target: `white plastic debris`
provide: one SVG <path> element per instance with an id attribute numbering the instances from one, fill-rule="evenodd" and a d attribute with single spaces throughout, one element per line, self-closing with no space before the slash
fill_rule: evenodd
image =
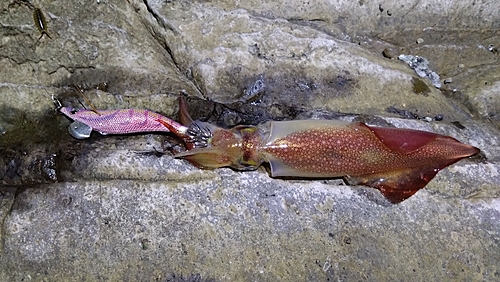
<path id="1" fill-rule="evenodd" d="M 429 79 L 436 88 L 440 88 L 442 86 L 439 75 L 435 72 L 429 69 L 428 66 L 429 62 L 426 58 L 418 56 L 400 54 L 397 58 L 407 63 L 420 77 Z"/>

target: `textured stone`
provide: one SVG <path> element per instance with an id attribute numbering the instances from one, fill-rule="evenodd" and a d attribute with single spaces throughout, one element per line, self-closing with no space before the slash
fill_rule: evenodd
<path id="1" fill-rule="evenodd" d="M 500 158 L 498 54 L 486 47 L 499 41 L 500 15 L 498 1 L 457 0 L 451 5 L 442 1 L 332 1 L 102 1 L 36 2 L 46 16 L 50 37 L 40 38 L 32 18 L 32 9 L 18 1 L 0 3 L 0 273 L 1 281 L 33 280 L 38 281 L 95 280 L 127 281 L 272 280 L 296 281 L 337 280 L 419 280 L 437 281 L 498 280 L 500 276 Z M 178 93 L 186 93 L 193 116 L 228 126 L 244 123 L 254 124 L 267 119 L 336 118 L 362 120 L 373 125 L 413 128 L 449 135 L 481 149 L 482 155 L 445 168 L 418 194 L 397 205 L 391 205 L 373 188 L 345 186 L 340 179 L 322 180 L 271 179 L 264 168 L 246 173 L 223 169 L 205 172 L 171 156 L 180 146 L 171 135 L 100 136 L 94 133 L 89 140 L 73 140 L 67 132 L 68 120 L 55 112 L 51 96 L 55 95 L 65 105 L 80 107 L 79 99 L 86 104 L 72 84 L 80 86 L 98 109 L 143 107 L 176 118 Z M 425 57 L 438 75 L 451 81 L 437 89 L 396 58 L 400 53 Z"/>

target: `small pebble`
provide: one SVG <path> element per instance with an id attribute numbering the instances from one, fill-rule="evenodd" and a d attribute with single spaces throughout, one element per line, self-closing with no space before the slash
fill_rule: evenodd
<path id="1" fill-rule="evenodd" d="M 418 38 L 416 41 L 417 44 L 421 44 L 424 43 L 424 39 L 422 38 Z"/>
<path id="2" fill-rule="evenodd" d="M 498 50 L 493 44 L 489 44 L 488 46 L 488 50 L 493 53 L 496 54 L 498 54 Z"/>
<path id="3" fill-rule="evenodd" d="M 444 80 L 444 84 L 449 84 L 453 82 L 452 78 L 447 78 Z"/>
<path id="4" fill-rule="evenodd" d="M 382 55 L 386 58 L 392 59 L 394 57 L 391 53 L 391 51 L 387 48 L 385 48 L 382 53 Z"/>
<path id="5" fill-rule="evenodd" d="M 459 64 L 458 67 L 460 68 L 464 68 L 466 66 L 463 64 Z"/>
<path id="6" fill-rule="evenodd" d="M 429 117 L 424 117 L 424 120 L 428 122 L 434 121 L 433 120 L 433 118 Z"/>

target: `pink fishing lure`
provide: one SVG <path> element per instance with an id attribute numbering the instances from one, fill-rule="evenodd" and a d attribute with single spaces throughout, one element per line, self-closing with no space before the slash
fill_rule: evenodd
<path id="1" fill-rule="evenodd" d="M 104 135 L 109 134 L 126 134 L 144 132 L 169 132 L 170 130 L 163 125 L 166 123 L 172 128 L 177 128 L 179 133 L 183 130 L 187 130 L 187 128 L 179 124 L 174 121 L 159 114 L 148 110 L 138 109 L 110 110 L 104 110 L 97 112 L 89 110 L 75 110 L 69 107 L 61 107 L 59 111 L 76 122 L 70 126 L 70 132 L 72 136 L 79 139 L 88 138 L 92 129 Z M 81 129 L 82 124 L 88 127 Z"/>

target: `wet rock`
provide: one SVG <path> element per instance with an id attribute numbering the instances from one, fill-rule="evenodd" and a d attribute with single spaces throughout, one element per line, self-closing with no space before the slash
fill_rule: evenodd
<path id="1" fill-rule="evenodd" d="M 0 3 L 2 42 L 0 46 L 0 178 L 0 280 L 138 280 L 142 281 L 261 280 L 406 280 L 497 280 L 500 273 L 498 265 L 500 220 L 499 196 L 500 144 L 498 122 L 498 54 L 483 47 L 497 41 L 499 11 L 495 1 L 485 1 L 466 7 L 437 2 L 424 5 L 414 0 L 370 4 L 366 1 L 340 1 L 336 4 L 301 1 L 273 2 L 251 1 L 98 1 L 60 5 L 45 0 L 36 3 L 45 13 L 50 37 L 39 38 L 29 6 Z M 358 114 L 369 124 L 419 129 L 449 135 L 483 150 L 479 157 L 462 161 L 438 173 L 425 189 L 398 205 L 387 204 L 376 189 L 347 186 L 340 180 L 271 179 L 265 168 L 243 173 L 228 169 L 200 170 L 174 157 L 168 149 L 182 147 L 168 135 L 101 136 L 93 132 L 88 140 L 73 140 L 67 131 L 70 120 L 54 114 L 53 94 L 66 105 L 88 106 L 73 85 L 86 89 L 85 94 L 98 109 L 146 108 L 177 118 L 177 96 L 184 93 L 195 117 L 228 126 L 255 123 L 268 119 L 292 119 L 304 117 L 353 119 Z M 439 90 L 414 83 L 415 72 L 402 62 L 385 58 L 381 51 L 387 48 L 391 54 L 410 54 L 427 58 L 438 75 L 454 80 Z M 413 120 L 439 116 L 442 122 Z M 425 38 L 425 44 L 415 44 L 415 38 Z"/>

